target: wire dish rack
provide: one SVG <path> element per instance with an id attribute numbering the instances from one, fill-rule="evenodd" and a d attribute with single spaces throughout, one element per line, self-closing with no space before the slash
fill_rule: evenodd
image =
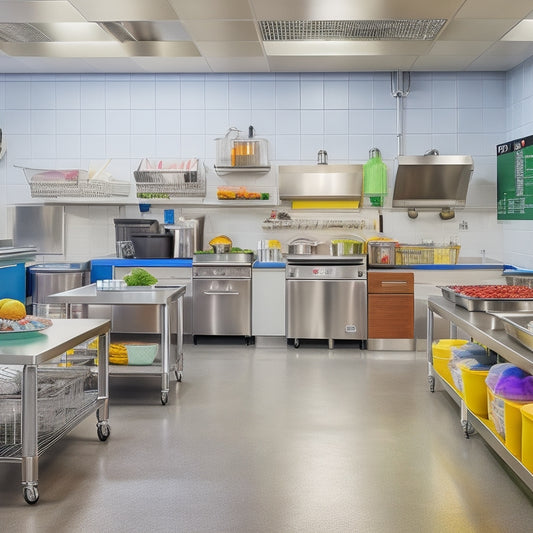
<path id="1" fill-rule="evenodd" d="M 89 368 L 61 369 L 40 367 L 38 374 L 38 429 L 39 435 L 50 434 L 59 430 L 85 406 L 92 401 L 97 393 L 92 386 L 92 374 Z M 21 418 L 22 404 L 21 393 L 22 371 L 12 367 L 0 367 L 0 446 L 21 444 Z"/>
<path id="2" fill-rule="evenodd" d="M 30 188 L 32 198 L 91 197 L 129 196 L 130 182 L 101 177 L 89 178 L 89 171 L 77 169 L 58 170 L 36 169 L 25 167 L 17 167 L 22 169 Z"/>
<path id="3" fill-rule="evenodd" d="M 396 249 L 396 265 L 403 265 L 430 264 L 456 264 L 459 256 L 460 246 L 458 245 L 449 246 L 429 245 L 412 245 L 400 244 Z"/>
<path id="4" fill-rule="evenodd" d="M 138 198 L 149 199 L 155 198 L 192 197 L 205 197 L 206 189 L 205 173 L 197 158 L 183 161 L 163 160 L 158 161 L 147 159 L 143 159 L 134 174 Z"/>

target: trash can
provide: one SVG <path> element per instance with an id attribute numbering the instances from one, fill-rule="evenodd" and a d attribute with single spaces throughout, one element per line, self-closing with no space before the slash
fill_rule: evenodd
<path id="1" fill-rule="evenodd" d="M 49 295 L 80 287 L 90 283 L 90 266 L 89 262 L 72 263 L 68 262 L 60 262 L 56 263 L 45 263 L 32 265 L 27 267 L 28 294 L 31 295 L 32 315 L 53 318 L 66 318 L 66 304 L 51 303 L 48 299 Z M 81 304 L 72 308 L 73 317 L 84 318 Z"/>

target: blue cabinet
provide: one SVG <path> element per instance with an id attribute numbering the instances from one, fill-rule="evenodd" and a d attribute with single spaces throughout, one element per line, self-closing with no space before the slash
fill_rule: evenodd
<path id="1" fill-rule="evenodd" d="M 0 265 L 0 299 L 5 298 L 12 298 L 26 303 L 26 278 L 25 263 L 4 263 Z"/>

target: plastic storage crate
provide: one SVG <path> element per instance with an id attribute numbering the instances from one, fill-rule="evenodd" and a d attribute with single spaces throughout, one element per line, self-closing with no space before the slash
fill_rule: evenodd
<path id="1" fill-rule="evenodd" d="M 396 249 L 396 265 L 403 265 L 430 264 L 457 264 L 460 249 L 460 245 L 448 246 L 424 245 L 414 245 L 400 244 Z"/>
<path id="2" fill-rule="evenodd" d="M 52 433 L 61 429 L 87 402 L 86 387 L 90 385 L 91 371 L 87 368 L 66 369 L 44 368 L 39 368 L 38 375 L 37 425 L 39 434 Z M 21 444 L 21 425 L 22 403 L 20 387 L 22 374 L 20 370 L 1 368 L 0 377 L 5 382 L 10 380 L 14 383 L 19 385 L 17 393 L 9 394 L 0 394 L 0 445 L 8 445 Z"/>

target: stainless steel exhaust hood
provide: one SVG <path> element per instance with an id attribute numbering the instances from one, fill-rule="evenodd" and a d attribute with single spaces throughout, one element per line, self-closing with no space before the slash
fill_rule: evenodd
<path id="1" fill-rule="evenodd" d="M 398 167 L 392 201 L 392 207 L 403 208 L 443 208 L 464 207 L 471 175 L 473 171 L 473 160 L 471 156 L 459 155 L 426 155 L 422 156 L 398 156 Z"/>
<path id="2" fill-rule="evenodd" d="M 279 167 L 279 191 L 280 199 L 297 200 L 351 200 L 360 201 L 362 196 L 363 170 L 363 165 L 348 164 L 344 165 L 338 164 L 319 164 L 315 165 L 285 165 Z"/>

